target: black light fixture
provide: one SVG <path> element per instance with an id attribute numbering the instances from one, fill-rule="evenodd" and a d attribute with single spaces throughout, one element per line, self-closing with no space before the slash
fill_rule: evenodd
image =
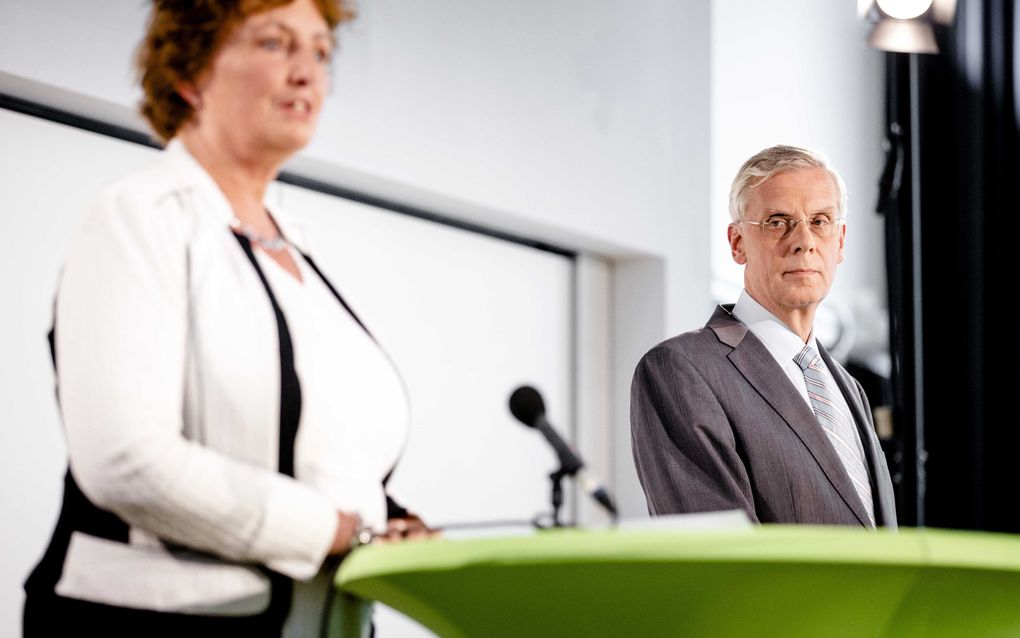
<path id="1" fill-rule="evenodd" d="M 955 11 L 956 0 L 857 0 L 858 16 L 875 24 L 867 43 L 875 48 L 887 51 L 910 53 L 937 53 L 938 49 L 932 24 L 951 24 Z"/>

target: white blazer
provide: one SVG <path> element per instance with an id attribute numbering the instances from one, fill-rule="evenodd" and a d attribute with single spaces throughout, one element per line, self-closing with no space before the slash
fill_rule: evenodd
<path id="1" fill-rule="evenodd" d="M 189 613 L 244 615 L 261 612 L 269 604 L 270 584 L 260 565 L 295 579 L 309 579 L 319 571 L 335 534 L 338 508 L 357 510 L 370 525 L 386 525 L 382 478 L 391 471 L 404 444 L 408 411 L 400 377 L 374 342 L 358 356 L 385 358 L 385 363 L 351 360 L 350 366 L 371 363 L 390 392 L 388 417 L 404 421 L 359 458 L 359 485 L 328 485 L 337 475 L 329 437 L 313 430 L 330 427 L 328 423 L 302 423 L 295 451 L 294 478 L 280 473 L 281 377 L 292 361 L 281 361 L 281 336 L 287 325 L 277 321 L 273 299 L 251 258 L 228 227 L 234 213 L 216 184 L 179 142 L 171 142 L 157 163 L 114 184 L 98 197 L 71 247 L 60 284 L 55 313 L 55 350 L 59 398 L 70 455 L 69 489 L 99 508 L 86 516 L 69 513 L 67 497 L 55 539 L 43 562 L 62 563 L 38 570 L 60 575 L 53 589 L 62 596 L 125 607 Z M 285 235 L 307 254 L 301 235 L 267 202 Z M 114 514 L 113 524 L 104 527 L 84 519 L 101 518 L 100 509 Z M 359 491 L 358 497 L 342 503 L 344 492 Z M 25 588 L 44 580 L 34 574 Z"/>

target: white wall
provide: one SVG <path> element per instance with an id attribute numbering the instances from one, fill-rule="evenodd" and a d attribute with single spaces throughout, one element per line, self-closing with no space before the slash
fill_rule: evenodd
<path id="1" fill-rule="evenodd" d="M 882 53 L 865 46 L 869 25 L 856 18 L 855 3 L 809 0 L 714 0 L 712 6 L 712 149 L 711 226 L 713 290 L 721 299 L 733 301 L 742 284 L 742 269 L 731 261 L 725 231 L 729 221 L 727 198 L 731 180 L 742 163 L 761 148 L 782 143 L 823 150 L 845 179 L 849 193 L 846 256 L 826 305 L 831 313 L 856 312 L 858 325 L 870 320 L 860 313 L 873 302 L 885 306 L 885 275 L 883 222 L 874 211 L 883 159 L 881 144 L 884 133 L 884 74 Z M 858 333 L 858 342 L 887 339 L 886 335 Z"/>
<path id="2" fill-rule="evenodd" d="M 707 203 L 708 113 L 708 0 L 677 2 L 643 0 L 622 5 L 606 0 L 524 0 L 519 2 L 438 0 L 426 3 L 362 1 L 359 20 L 343 31 L 334 85 L 317 137 L 303 155 L 304 164 L 341 183 L 444 199 L 454 214 L 612 256 L 636 254 L 682 261 L 699 273 L 698 243 L 687 238 L 677 220 L 699 218 Z M 72 99 L 75 110 L 97 109 L 104 118 L 138 125 L 129 108 L 137 101 L 130 61 L 143 27 L 146 3 L 128 0 L 86 4 L 72 0 L 6 0 L 0 7 L 0 68 L 8 88 L 22 80 L 100 100 L 99 105 L 58 95 L 48 101 Z M 675 303 L 670 312 L 683 323 L 686 304 Z M 73 58 L 88 64 L 69 62 L 68 42 L 74 42 Z"/>

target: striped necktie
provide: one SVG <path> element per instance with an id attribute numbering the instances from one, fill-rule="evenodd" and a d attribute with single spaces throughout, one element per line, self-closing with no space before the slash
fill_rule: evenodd
<path id="1" fill-rule="evenodd" d="M 852 483 L 867 512 L 870 522 L 874 526 L 872 491 L 868 474 L 858 443 L 858 436 L 852 418 L 841 411 L 835 398 L 838 389 L 824 367 L 819 354 L 808 344 L 794 359 L 803 372 L 811 405 L 821 427 L 824 431 L 847 472 Z"/>

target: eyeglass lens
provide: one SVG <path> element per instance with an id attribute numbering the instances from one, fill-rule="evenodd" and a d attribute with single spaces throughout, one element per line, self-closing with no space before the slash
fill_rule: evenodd
<path id="1" fill-rule="evenodd" d="M 797 219 L 786 217 L 771 217 L 764 220 L 760 223 L 762 228 L 770 237 L 785 238 L 792 234 L 798 224 L 803 222 L 807 223 L 808 227 L 816 236 L 826 238 L 832 235 L 838 224 L 826 215 L 818 215 L 809 219 Z"/>

